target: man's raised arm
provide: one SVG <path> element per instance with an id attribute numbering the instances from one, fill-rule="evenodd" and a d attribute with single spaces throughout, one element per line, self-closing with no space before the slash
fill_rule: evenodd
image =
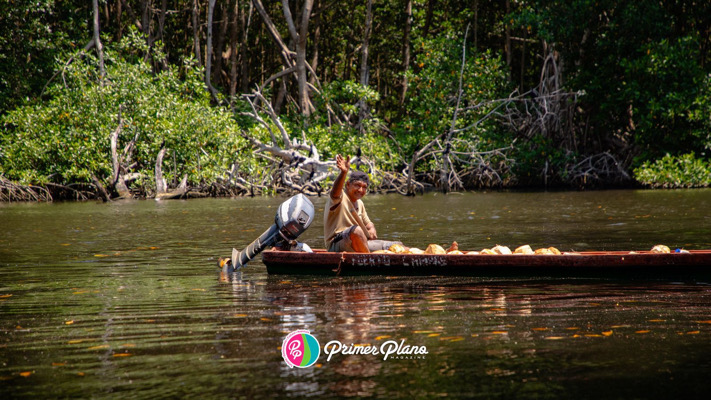
<path id="1" fill-rule="evenodd" d="M 341 197 L 343 190 L 344 185 L 350 168 L 350 164 L 349 157 L 344 158 L 339 153 L 336 157 L 336 165 L 340 172 L 334 183 L 329 196 L 333 199 L 337 199 Z"/>

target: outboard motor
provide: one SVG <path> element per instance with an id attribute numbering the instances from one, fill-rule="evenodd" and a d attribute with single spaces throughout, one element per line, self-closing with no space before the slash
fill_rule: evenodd
<path id="1" fill-rule="evenodd" d="M 275 219 L 275 223 L 260 236 L 249 245 L 241 251 L 233 249 L 231 262 L 231 266 L 225 265 L 222 270 L 226 272 L 231 272 L 242 267 L 267 247 L 271 246 L 287 248 L 302 233 L 308 228 L 313 221 L 315 212 L 314 207 L 310 200 L 302 194 L 299 194 L 290 198 L 279 206 Z"/>

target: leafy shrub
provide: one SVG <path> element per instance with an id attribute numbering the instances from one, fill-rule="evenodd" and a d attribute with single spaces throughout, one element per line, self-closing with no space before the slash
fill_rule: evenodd
<path id="1" fill-rule="evenodd" d="M 707 187 L 711 185 L 711 163 L 707 160 L 701 158 L 697 158 L 693 152 L 679 156 L 672 156 L 668 153 L 661 159 L 654 161 L 653 163 L 648 161 L 634 171 L 635 179 L 646 185 L 657 188 L 690 188 Z"/>
<path id="2" fill-rule="evenodd" d="M 407 72 L 409 87 L 402 117 L 398 123 L 392 127 L 404 155 L 411 155 L 435 137 L 450 130 L 458 99 L 460 74 L 462 78 L 462 91 L 456 123 L 454 129 L 464 129 L 454 136 L 457 140 L 455 151 L 471 152 L 473 148 L 483 151 L 499 144 L 500 133 L 493 120 L 489 119 L 482 123 L 478 122 L 498 105 L 496 100 L 507 97 L 509 88 L 507 82 L 505 65 L 499 57 L 494 56 L 489 52 L 478 53 L 467 49 L 466 62 L 462 71 L 462 38 L 446 35 L 442 35 L 431 39 L 423 39 L 416 42 L 417 55 L 414 62 L 415 66 Z M 418 165 L 425 170 L 437 170 L 432 161 Z"/>
<path id="3" fill-rule="evenodd" d="M 119 152 L 135 137 L 135 150 L 130 160 L 125 160 L 131 167 L 129 172 L 140 173 L 139 184 L 153 187 L 155 159 L 162 144 L 167 150 L 163 167 L 167 182 L 179 180 L 186 173 L 190 184 L 211 182 L 220 177 L 240 153 L 243 160 L 248 154 L 246 141 L 238 134 L 236 125 L 227 111 L 210 105 L 210 99 L 201 79 L 202 71 L 187 61 L 181 70 L 173 66 L 155 74 L 142 57 L 135 57 L 136 47 L 146 42 L 134 33 L 120 43 L 120 51 L 105 49 L 106 75 L 102 81 L 98 75 L 97 59 L 91 54 L 70 64 L 49 90 L 50 99 L 41 103 L 25 105 L 9 113 L 1 119 L 3 133 L 0 142 L 0 170 L 7 178 L 27 184 L 90 182 L 93 175 L 108 185 L 112 173 L 110 135 L 117 127 L 120 106 L 122 123 L 119 139 Z"/>

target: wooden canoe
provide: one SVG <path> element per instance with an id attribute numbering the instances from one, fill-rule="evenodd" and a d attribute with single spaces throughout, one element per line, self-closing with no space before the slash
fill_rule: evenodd
<path id="1" fill-rule="evenodd" d="M 690 279 L 702 279 L 711 278 L 711 250 L 693 250 L 688 252 L 659 254 L 648 251 L 633 251 L 579 252 L 556 255 L 453 255 L 336 253 L 316 249 L 313 253 L 272 250 L 263 251 L 263 261 L 269 274 L 361 275 L 460 276 L 504 277 L 591 277 L 596 278 L 619 277 L 646 279 L 667 278 Z"/>

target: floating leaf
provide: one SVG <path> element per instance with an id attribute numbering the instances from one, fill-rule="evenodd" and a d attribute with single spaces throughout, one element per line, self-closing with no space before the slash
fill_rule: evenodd
<path id="1" fill-rule="evenodd" d="M 705 324 L 711 324 L 711 320 L 706 320 L 702 321 L 695 321 L 696 323 Z"/>
<path id="2" fill-rule="evenodd" d="M 34 373 L 31 371 L 25 371 L 20 373 L 20 376 L 24 377 L 28 377 L 32 375 Z"/>
<path id="3" fill-rule="evenodd" d="M 492 331 L 491 334 L 498 335 L 507 335 L 508 333 L 508 331 Z"/>
<path id="4" fill-rule="evenodd" d="M 58 366 L 64 366 L 67 364 L 64 362 L 52 362 L 51 365 L 55 367 Z"/>
<path id="5" fill-rule="evenodd" d="M 116 353 L 112 355 L 114 356 L 112 357 L 128 357 L 133 355 L 130 353 Z"/>
<path id="6" fill-rule="evenodd" d="M 664 322 L 667 320 L 661 319 L 652 319 L 648 320 L 648 322 Z"/>
<path id="7" fill-rule="evenodd" d="M 65 321 L 65 325 L 69 325 L 74 324 L 74 320 L 68 320 L 70 321 Z"/>
<path id="8" fill-rule="evenodd" d="M 548 336 L 543 338 L 546 340 L 560 340 L 565 339 L 565 337 L 559 336 Z"/>
<path id="9" fill-rule="evenodd" d="M 389 335 L 381 335 L 383 336 L 379 336 L 374 339 L 377 341 L 379 341 L 384 339 L 392 337 Z"/>
<path id="10" fill-rule="evenodd" d="M 453 336 L 451 337 L 440 337 L 440 339 L 438 340 L 444 341 L 446 341 L 445 340 L 454 342 L 456 341 L 460 341 L 464 340 L 464 338 L 460 336 Z"/>
<path id="11" fill-rule="evenodd" d="M 650 332 L 650 330 L 639 330 L 634 333 L 641 334 L 645 334 Z"/>
<path id="12" fill-rule="evenodd" d="M 80 343 L 84 341 L 84 339 L 73 339 L 75 340 L 70 340 L 66 343 L 71 344 L 76 344 Z"/>
<path id="13" fill-rule="evenodd" d="M 13 296 L 13 294 L 3 294 L 5 295 L 0 295 L 0 298 L 8 298 Z"/>
<path id="14" fill-rule="evenodd" d="M 247 317 L 247 314 L 234 314 L 233 317 L 241 318 L 243 317 Z"/>
<path id="15" fill-rule="evenodd" d="M 105 345 L 99 345 L 90 347 L 86 350 L 95 350 L 108 348 L 110 346 L 107 344 L 103 344 Z"/>
<path id="16" fill-rule="evenodd" d="M 549 330 L 549 328 L 543 327 L 535 327 L 537 328 L 532 328 L 533 331 L 545 331 Z"/>
<path id="17" fill-rule="evenodd" d="M 105 254 L 94 254 L 94 257 L 109 257 L 109 255 Z"/>
<path id="18" fill-rule="evenodd" d="M 428 337 L 437 337 L 441 335 L 440 333 L 432 333 L 428 334 Z"/>
<path id="19" fill-rule="evenodd" d="M 608 337 L 606 336 L 611 336 L 613 333 L 613 331 L 611 330 L 607 331 L 602 332 L 602 335 Z"/>
<path id="20" fill-rule="evenodd" d="M 686 334 L 693 335 L 698 334 L 701 332 L 697 330 L 696 331 L 692 331 L 686 332 Z"/>

